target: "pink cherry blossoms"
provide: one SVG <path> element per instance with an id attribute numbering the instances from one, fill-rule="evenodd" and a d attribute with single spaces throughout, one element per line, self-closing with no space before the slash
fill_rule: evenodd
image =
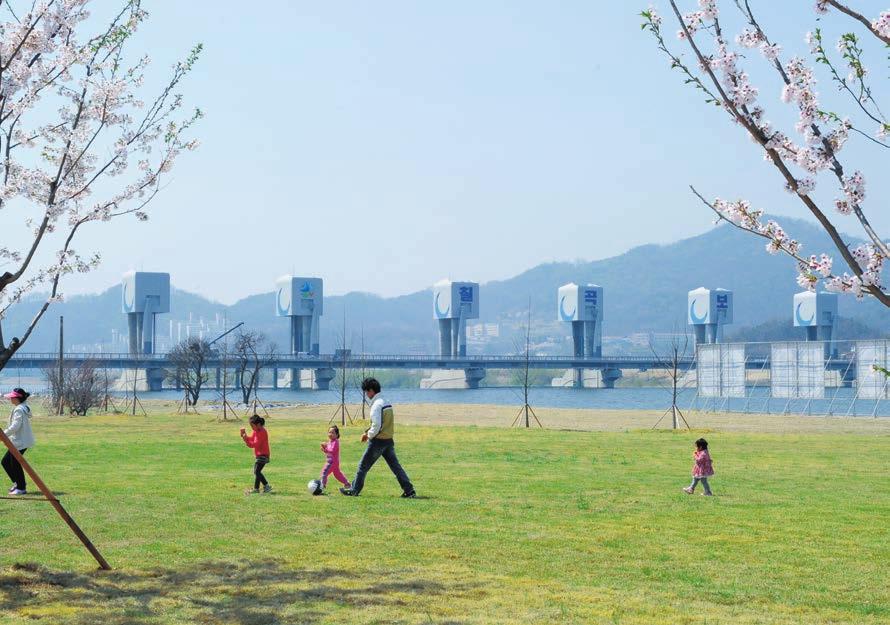
<path id="1" fill-rule="evenodd" d="M 853 211 L 853 207 L 861 203 L 865 198 L 865 182 L 861 172 L 857 171 L 853 175 L 843 178 L 843 185 L 842 189 L 846 199 L 835 199 L 835 205 L 838 212 L 844 215 L 849 215 Z"/>
<path id="2" fill-rule="evenodd" d="M 867 286 L 881 286 L 881 273 L 885 258 L 875 247 L 870 244 L 863 244 L 853 249 L 853 255 L 859 264 L 863 269 L 861 276 L 862 283 Z"/>
<path id="3" fill-rule="evenodd" d="M 768 220 L 765 224 L 760 221 L 764 211 L 751 209 L 750 203 L 746 200 L 725 201 L 717 197 L 709 206 L 720 216 L 733 224 L 755 233 L 769 241 L 766 245 L 766 249 L 769 253 L 774 254 L 783 251 L 793 256 L 798 254 L 801 246 L 799 242 L 788 236 L 784 229 L 774 220 Z"/>
<path id="4" fill-rule="evenodd" d="M 747 48 L 758 48 L 766 59 L 773 61 L 777 59 L 781 51 L 781 46 L 777 44 L 767 42 L 759 31 L 751 29 L 746 29 L 736 37 L 736 42 L 741 46 Z"/>
<path id="5" fill-rule="evenodd" d="M 183 98 L 174 91 L 196 61 L 201 48 L 197 45 L 183 61 L 175 65 L 157 95 L 146 100 L 139 96 L 149 59 L 142 55 L 129 62 L 125 48 L 147 15 L 138 0 L 120 0 L 97 33 L 81 32 L 104 22 L 101 16 L 89 16 L 90 0 L 56 0 L 30 3 L 14 15 L 5 2 L 0 9 L 9 13 L 7 21 L 0 20 L 0 150 L 5 157 L 0 164 L 0 210 L 15 207 L 17 213 L 24 213 L 23 225 L 0 251 L 0 266 L 9 269 L 0 274 L 0 324 L 9 308 L 34 289 L 45 285 L 49 291 L 42 308 L 14 346 L 6 347 L 0 330 L 0 368 L 26 340 L 49 305 L 60 298 L 60 279 L 67 274 L 90 271 L 100 262 L 98 252 L 79 254 L 72 246 L 81 227 L 132 213 L 139 220 L 147 219 L 146 206 L 159 190 L 162 179 L 182 152 L 194 149 L 197 143 L 186 135 L 201 116 L 200 110 L 182 115 Z M 109 3 L 103 3 L 96 11 L 109 11 Z"/>
<path id="6" fill-rule="evenodd" d="M 884 37 L 890 37 L 890 11 L 884 11 L 872 23 L 872 28 Z"/>
<path id="7" fill-rule="evenodd" d="M 763 210 L 752 210 L 747 200 L 708 202 L 693 187 L 693 192 L 723 220 L 767 240 L 765 248 L 771 254 L 783 253 L 796 259 L 799 285 L 814 290 L 821 281 L 827 288 L 860 296 L 872 295 L 890 308 L 890 294 L 883 289 L 881 278 L 884 260 L 890 253 L 886 242 L 874 231 L 863 212 L 866 182 L 862 170 L 847 174 L 841 154 L 852 137 L 864 137 L 880 147 L 890 148 L 880 140 L 890 136 L 890 128 L 865 80 L 869 74 L 863 62 L 865 48 L 855 33 L 844 33 L 838 41 L 837 52 L 849 73 L 845 78 L 823 46 L 821 28 L 806 34 L 806 42 L 819 67 L 826 66 L 843 93 L 853 97 L 858 112 L 879 125 L 876 133 L 863 132 L 851 118 L 831 112 L 820 101 L 814 67 L 800 55 L 782 59 L 783 47 L 770 39 L 752 11 L 753 2 L 734 2 L 745 24 L 735 37 L 727 37 L 728 28 L 714 0 L 699 0 L 697 10 L 681 14 L 678 0 L 668 0 L 680 25 L 679 38 L 691 51 L 698 63 L 690 67 L 679 53 L 673 52 L 661 36 L 661 19 L 652 9 L 642 14 L 648 21 L 643 25 L 656 37 L 660 49 L 669 57 L 672 68 L 679 68 L 686 76 L 685 82 L 706 94 L 708 103 L 718 104 L 763 150 L 764 158 L 778 169 L 786 190 L 799 198 L 804 207 L 819 220 L 851 272 L 840 275 L 833 274 L 834 259 L 826 254 L 800 257 L 801 244 L 773 220 L 762 221 Z M 768 119 L 760 90 L 742 65 L 757 60 L 743 51 L 757 49 L 778 80 L 777 100 L 796 108 L 793 134 L 778 128 Z M 853 249 L 820 207 L 816 194 L 817 184 L 828 176 L 843 194 L 832 202 L 838 214 L 855 216 L 867 235 L 867 243 Z M 879 38 L 890 33 L 890 10 L 870 23 L 836 0 L 817 0 L 815 10 L 824 14 L 832 7 L 866 25 Z"/>

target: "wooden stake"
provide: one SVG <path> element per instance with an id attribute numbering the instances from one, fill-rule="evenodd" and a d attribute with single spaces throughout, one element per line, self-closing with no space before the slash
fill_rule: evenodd
<path id="1" fill-rule="evenodd" d="M 111 570 L 110 566 L 101 554 L 63 507 L 59 501 L 6 435 L 0 429 L 0 439 L 15 459 L 20 463 L 22 467 L 52 506 L 94 558 L 103 570 Z"/>
<path id="2" fill-rule="evenodd" d="M 258 405 L 262 410 L 266 418 L 269 418 L 270 416 L 267 409 L 265 407 L 263 402 L 257 399 L 256 395 L 256 391 L 254 391 L 254 397 L 253 401 L 252 414 L 258 414 L 257 409 Z"/>

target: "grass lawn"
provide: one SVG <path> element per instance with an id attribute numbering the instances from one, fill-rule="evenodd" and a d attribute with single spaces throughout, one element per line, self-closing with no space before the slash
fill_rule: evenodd
<path id="1" fill-rule="evenodd" d="M 399 500 L 399 486 L 382 461 L 372 470 L 361 498 L 309 497 L 304 488 L 324 464 L 319 447 L 329 410 L 320 409 L 314 421 L 283 415 L 269 419 L 273 461 L 265 471 L 276 492 L 265 496 L 244 496 L 251 483 L 252 453 L 238 439 L 238 423 L 218 423 L 210 416 L 95 416 L 71 419 L 34 419 L 39 444 L 27 456 L 116 570 L 98 573 L 90 557 L 46 502 L 0 500 L 0 623 L 166 624 L 387 623 L 771 624 L 890 623 L 890 482 L 887 475 L 890 439 L 886 432 L 765 433 L 706 431 L 715 461 L 714 498 L 685 495 L 694 440 L 704 432 L 515 430 L 473 426 L 399 425 L 397 450 L 422 498 Z M 360 454 L 359 426 L 343 431 L 343 469 L 351 477 Z"/>

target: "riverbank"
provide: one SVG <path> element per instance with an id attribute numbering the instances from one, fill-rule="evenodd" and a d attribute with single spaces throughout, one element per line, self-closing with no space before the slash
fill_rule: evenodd
<path id="1" fill-rule="evenodd" d="M 690 429 L 733 432 L 854 434 L 890 435 L 890 418 L 836 417 L 697 411 L 684 411 L 685 420 Z M 533 407 L 537 420 L 530 416 L 531 427 L 538 427 L 538 421 L 547 430 L 607 431 L 616 432 L 654 429 L 671 429 L 671 415 L 662 410 L 637 410 L 554 408 Z M 403 424 L 441 426 L 511 427 L 519 414 L 519 407 L 484 404 L 409 403 L 396 405 L 398 422 Z M 337 413 L 334 423 L 342 423 L 339 407 L 331 404 L 309 405 L 294 405 L 272 404 L 266 411 L 272 420 L 285 420 L 327 422 Z M 180 403 L 170 400 L 139 399 L 149 417 L 176 413 Z M 222 409 L 214 402 L 200 402 L 197 416 L 213 420 L 222 419 Z M 231 419 L 246 419 L 252 411 L 235 404 L 236 416 L 226 415 Z M 361 421 L 361 405 L 348 404 L 349 415 L 357 422 Z M 36 407 L 35 415 L 47 414 L 42 408 Z M 109 417 L 124 417 L 130 414 L 110 413 Z M 681 419 L 680 427 L 685 429 L 686 425 Z M 519 420 L 524 425 L 524 415 Z"/>

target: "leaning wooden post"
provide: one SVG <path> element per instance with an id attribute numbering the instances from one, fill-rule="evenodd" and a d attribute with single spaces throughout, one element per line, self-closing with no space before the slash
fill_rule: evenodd
<path id="1" fill-rule="evenodd" d="M 2 430 L 0 430 L 0 439 L 9 451 L 35 483 L 45 497 L 52 505 L 57 512 L 104 570 L 111 570 L 110 566 L 104 558 L 67 512 L 58 500 L 45 484 L 37 473 L 28 463 Z"/>

